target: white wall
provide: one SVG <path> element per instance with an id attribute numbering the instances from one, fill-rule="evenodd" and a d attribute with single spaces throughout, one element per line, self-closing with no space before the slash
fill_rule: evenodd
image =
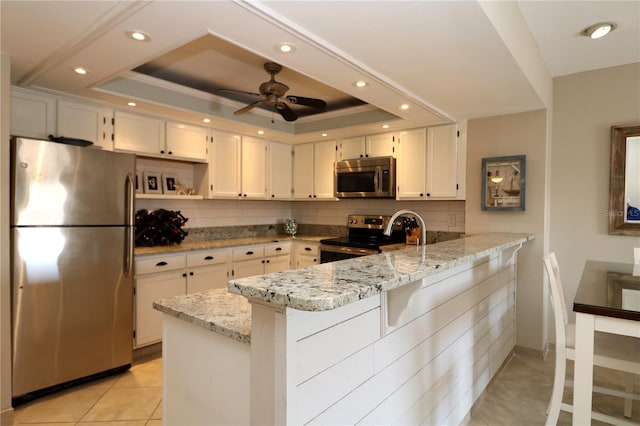
<path id="1" fill-rule="evenodd" d="M 562 275 L 567 301 L 570 311 L 585 260 L 592 259 L 629 262 L 633 260 L 632 247 L 640 247 L 640 237 L 628 236 L 612 236 L 608 234 L 610 135 L 610 127 L 614 125 L 640 124 L 640 63 L 554 78 L 554 116 L 551 175 L 551 196 L 550 249 L 556 253 Z"/>
<path id="2" fill-rule="evenodd" d="M 543 284 L 543 270 L 542 261 L 545 239 L 545 183 L 547 144 L 547 110 L 536 111 L 471 120 L 468 123 L 467 156 L 467 198 L 465 211 L 466 234 L 473 234 L 487 232 L 519 232 L 535 234 L 536 239 L 526 244 L 518 254 L 517 315 L 517 347 L 538 351 L 544 351 L 547 337 L 545 332 L 546 310 L 546 294 Z M 484 181 L 481 176 L 481 168 L 482 158 L 526 154 L 525 199 L 526 211 L 481 211 L 481 185 Z"/>
<path id="3" fill-rule="evenodd" d="M 12 388 L 11 359 L 11 342 L 10 275 L 9 236 L 10 232 L 9 225 L 10 186 L 9 181 L 9 138 L 10 106 L 10 56 L 2 54 L 0 58 L 0 200 L 0 426 L 12 424 L 11 392 Z"/>

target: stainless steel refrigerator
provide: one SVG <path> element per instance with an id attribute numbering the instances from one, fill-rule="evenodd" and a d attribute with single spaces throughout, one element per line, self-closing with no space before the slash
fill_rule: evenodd
<path id="1" fill-rule="evenodd" d="M 135 156 L 93 148 L 15 137 L 11 142 L 12 166 L 11 170 L 12 200 L 11 226 L 12 236 L 12 308 L 13 398 L 26 397 L 62 384 L 116 369 L 128 368 L 132 361 L 133 301 L 133 249 Z"/>

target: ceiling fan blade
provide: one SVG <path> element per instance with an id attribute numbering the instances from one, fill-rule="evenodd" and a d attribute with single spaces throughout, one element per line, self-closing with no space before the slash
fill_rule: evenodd
<path id="1" fill-rule="evenodd" d="M 254 102 L 234 112 L 234 115 L 239 115 L 245 113 L 261 104 L 263 102 L 260 100 L 255 102 Z"/>
<path id="2" fill-rule="evenodd" d="M 218 89 L 215 91 L 219 92 L 236 93 L 249 95 L 256 96 L 262 96 L 261 94 L 257 93 L 241 91 L 230 89 Z"/>
<path id="3" fill-rule="evenodd" d="M 327 103 L 323 100 L 314 98 L 303 97 L 292 95 L 286 97 L 287 101 L 291 103 L 306 106 L 320 109 L 324 109 L 327 107 Z"/>
<path id="4" fill-rule="evenodd" d="M 297 116 L 295 112 L 289 108 L 290 107 L 283 102 L 278 102 L 274 105 L 278 111 L 284 119 L 286 121 L 292 122 L 297 120 Z"/>

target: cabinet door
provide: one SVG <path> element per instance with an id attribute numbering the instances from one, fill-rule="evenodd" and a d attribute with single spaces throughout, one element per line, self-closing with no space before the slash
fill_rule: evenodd
<path id="1" fill-rule="evenodd" d="M 266 273 L 278 272 L 287 270 L 291 268 L 291 260 L 289 255 L 282 255 L 278 256 L 269 257 L 265 258 L 264 271 Z"/>
<path id="2" fill-rule="evenodd" d="M 365 156 L 365 137 L 363 136 L 361 137 L 347 138 L 340 141 L 339 146 L 339 159 L 342 160 L 360 158 Z"/>
<path id="3" fill-rule="evenodd" d="M 394 156 L 394 135 L 391 133 L 385 133 L 387 134 L 372 135 L 366 137 L 366 156 L 369 157 Z"/>
<path id="4" fill-rule="evenodd" d="M 396 175 L 397 183 L 397 199 L 420 199 L 425 196 L 426 162 L 426 129 L 417 129 L 403 132 L 399 135 L 397 144 L 398 152 Z"/>
<path id="5" fill-rule="evenodd" d="M 48 139 L 48 135 L 52 134 L 56 135 L 55 124 L 55 100 L 54 98 L 31 93 L 27 91 L 12 89 L 11 94 L 11 135 L 28 137 L 42 139 Z"/>
<path id="6" fill-rule="evenodd" d="M 304 268 L 318 264 L 318 258 L 319 257 L 315 256 L 302 255 L 297 257 L 296 262 L 296 268 L 299 269 Z"/>
<path id="7" fill-rule="evenodd" d="M 335 199 L 334 194 L 334 165 L 336 157 L 336 141 L 325 141 L 314 143 L 314 191 L 313 198 L 322 199 Z"/>
<path id="8" fill-rule="evenodd" d="M 313 186 L 314 176 L 314 143 L 305 143 L 305 144 L 294 145 L 293 168 L 293 199 L 312 199 L 314 190 Z"/>
<path id="9" fill-rule="evenodd" d="M 271 142 L 269 152 L 269 195 L 271 199 L 277 199 L 290 200 L 292 196 L 292 146 L 288 144 L 276 142 Z"/>
<path id="10" fill-rule="evenodd" d="M 246 198 L 263 199 L 267 198 L 266 178 L 267 176 L 266 170 L 267 162 L 267 141 L 249 137 L 242 137 L 241 172 L 241 181 L 242 197 Z"/>
<path id="11" fill-rule="evenodd" d="M 109 150 L 113 150 L 113 143 L 111 137 L 113 130 L 112 123 L 113 111 L 108 108 L 96 105 L 81 104 L 64 100 L 58 100 L 57 107 L 57 136 L 88 140 L 104 149 Z"/>
<path id="12" fill-rule="evenodd" d="M 427 128 L 427 140 L 426 195 L 430 198 L 456 198 L 457 170 L 457 132 L 455 124 L 442 126 L 433 127 Z"/>
<path id="13" fill-rule="evenodd" d="M 114 115 L 115 120 L 114 125 L 114 149 L 128 151 L 156 156 L 165 156 L 165 124 L 163 120 L 128 113 L 119 111 L 116 111 Z"/>
<path id="14" fill-rule="evenodd" d="M 295 243 L 295 262 L 296 268 L 303 268 L 317 264 L 318 264 L 319 260 L 319 245 L 311 243 Z"/>
<path id="15" fill-rule="evenodd" d="M 186 293 L 193 293 L 200 292 L 216 288 L 226 288 L 228 282 L 227 269 L 227 265 L 226 263 L 220 264 L 203 267 L 190 268 L 187 273 Z"/>
<path id="16" fill-rule="evenodd" d="M 207 144 L 209 135 L 209 131 L 207 128 L 178 123 L 166 122 L 166 150 L 173 156 L 203 162 L 207 160 Z"/>
<path id="17" fill-rule="evenodd" d="M 153 301 L 160 299 L 185 294 L 186 290 L 184 272 L 171 272 L 171 273 L 143 276 L 136 278 L 136 332 L 135 343 L 137 347 L 157 342 L 162 339 L 162 313 L 153 309 Z"/>
<path id="18" fill-rule="evenodd" d="M 236 198 L 240 196 L 240 168 L 241 140 L 240 136 L 221 132 L 214 132 L 212 136 L 213 140 L 210 145 L 209 162 L 210 197 L 229 198 Z"/>
<path id="19" fill-rule="evenodd" d="M 257 258 L 248 260 L 240 261 L 234 261 L 233 265 L 232 276 L 233 279 L 237 279 L 251 276 L 260 275 L 264 274 L 264 258 Z"/>

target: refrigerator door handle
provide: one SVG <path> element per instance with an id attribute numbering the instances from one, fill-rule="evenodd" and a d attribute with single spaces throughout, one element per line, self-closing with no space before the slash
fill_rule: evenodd
<path id="1" fill-rule="evenodd" d="M 129 276 L 132 271 L 134 252 L 134 230 L 135 222 L 134 211 L 135 189 L 134 182 L 135 182 L 133 174 L 128 173 L 126 177 L 125 205 L 126 205 L 126 225 L 125 270 L 125 275 Z"/>

